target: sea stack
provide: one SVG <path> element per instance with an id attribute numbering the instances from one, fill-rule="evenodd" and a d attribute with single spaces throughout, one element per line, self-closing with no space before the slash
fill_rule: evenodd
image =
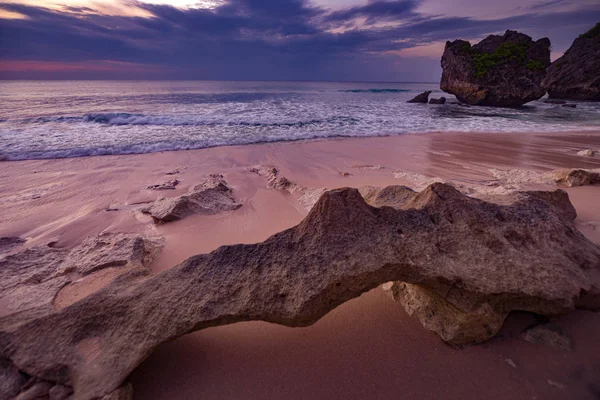
<path id="1" fill-rule="evenodd" d="M 578 37 L 564 55 L 555 61 L 547 70 L 547 75 L 542 84 L 551 98 L 556 98 L 600 101 L 600 22 L 594 28 L 583 34 Z"/>
<path id="2" fill-rule="evenodd" d="M 444 91 L 455 95 L 459 101 L 472 105 L 507 107 L 519 106 L 542 97 L 546 93 L 541 84 L 545 76 L 547 68 L 550 64 L 550 40 L 545 38 L 534 41 L 527 35 L 509 30 L 502 36 L 492 35 L 473 46 L 466 40 L 447 41 L 441 63 L 443 70 L 440 87 Z"/>

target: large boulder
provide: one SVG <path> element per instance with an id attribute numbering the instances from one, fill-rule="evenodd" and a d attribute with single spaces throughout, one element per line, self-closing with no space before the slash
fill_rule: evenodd
<path id="1" fill-rule="evenodd" d="M 595 27 L 586 33 L 579 36 L 563 56 L 558 59 L 548 68 L 546 78 L 541 82 L 551 98 L 556 98 L 600 101 L 600 22 Z"/>
<path id="2" fill-rule="evenodd" d="M 440 87 L 444 91 L 455 95 L 459 101 L 473 105 L 509 107 L 519 106 L 545 96 L 545 91 L 541 85 L 546 69 L 550 64 L 550 40 L 546 38 L 536 41 L 524 34 L 509 30 L 502 36 L 491 35 L 472 47 L 468 41 L 458 40 L 446 43 L 441 63 L 443 70 Z"/>
<path id="3" fill-rule="evenodd" d="M 487 313 L 502 319 L 511 310 L 521 310 L 549 316 L 566 313 L 576 308 L 600 309 L 600 248 L 585 238 L 575 227 L 573 209 L 564 191 L 521 193 L 500 205 L 468 197 L 448 185 L 436 183 L 417 194 L 404 186 L 383 190 L 365 189 L 365 196 L 381 207 L 370 206 L 356 189 L 340 189 L 326 192 L 299 225 L 279 233 L 261 243 L 221 247 L 209 254 L 193 256 L 174 268 L 152 276 L 133 271 L 124 273 L 101 290 L 74 303 L 49 313 L 39 313 L 37 318 L 0 318 L 0 357 L 9 360 L 20 371 L 34 377 L 74 388 L 77 400 L 101 398 L 122 386 L 129 374 L 160 344 L 196 330 L 243 321 L 258 320 L 290 326 L 308 326 L 339 305 L 385 282 L 398 281 L 416 285 L 434 294 L 444 309 L 458 309 L 459 313 L 469 314 L 487 306 L 482 320 L 472 320 L 479 325 Z"/>

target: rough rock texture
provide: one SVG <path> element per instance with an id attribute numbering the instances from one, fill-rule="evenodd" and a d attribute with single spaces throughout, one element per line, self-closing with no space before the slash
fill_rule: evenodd
<path id="1" fill-rule="evenodd" d="M 267 187 L 273 189 L 290 192 L 289 193 L 298 195 L 298 203 L 308 211 L 310 211 L 321 195 L 328 190 L 325 188 L 308 188 L 291 181 L 285 177 L 279 177 L 279 171 L 276 167 L 268 166 L 258 166 L 250 169 L 249 172 L 256 174 L 267 180 Z"/>
<path id="2" fill-rule="evenodd" d="M 483 342 L 496 335 L 502 327 L 507 314 L 503 312 L 497 312 L 487 301 L 465 312 L 447 300 L 441 294 L 419 285 L 400 282 L 393 282 L 388 290 L 394 300 L 400 302 L 408 314 L 419 319 L 425 328 L 436 333 L 447 343 L 458 346 Z"/>
<path id="3" fill-rule="evenodd" d="M 250 169 L 249 172 L 254 173 L 264 178 L 267 182 L 267 187 L 273 189 L 290 191 L 288 192 L 292 193 L 306 189 L 289 180 L 285 177 L 279 177 L 279 171 L 276 167 L 270 166 L 257 166 Z"/>
<path id="4" fill-rule="evenodd" d="M 550 64 L 550 41 L 546 37 L 534 42 L 528 35 L 509 30 L 502 36 L 491 35 L 474 46 L 462 39 L 447 43 L 441 60 L 443 71 L 440 88 L 444 91 L 455 95 L 459 101 L 473 105 L 510 107 L 519 106 L 545 96 L 545 91 L 541 85 L 546 69 Z"/>
<path id="5" fill-rule="evenodd" d="M 600 101 L 600 22 L 593 29 L 578 37 L 564 55 L 558 59 L 548 68 L 546 76 L 542 83 L 551 98 L 557 98 Z"/>
<path id="6" fill-rule="evenodd" d="M 429 100 L 429 104 L 437 104 L 441 105 L 446 103 L 447 99 L 444 97 L 442 97 L 438 99 L 433 98 Z"/>
<path id="7" fill-rule="evenodd" d="M 512 310 L 522 310 L 545 315 L 559 315 L 577 308 L 600 309 L 600 248 L 589 241 L 574 227 L 572 209 L 564 210 L 567 194 L 561 191 L 543 194 L 537 192 L 523 193 L 507 205 L 498 205 L 467 197 L 448 185 L 434 184 L 418 194 L 405 188 L 391 189 L 405 201 L 389 196 L 392 207 L 385 206 L 385 197 L 374 193 L 383 207 L 369 206 L 356 189 L 339 189 L 325 193 L 301 223 L 258 244 L 223 246 L 209 254 L 194 256 L 175 267 L 154 276 L 141 275 L 137 270 L 123 274 L 103 289 L 75 303 L 54 312 L 40 312 L 35 319 L 0 319 L 0 356 L 8 359 L 23 372 L 38 378 L 73 387 L 78 399 L 91 399 L 103 396 L 119 388 L 127 377 L 159 344 L 196 330 L 242 321 L 259 320 L 291 326 L 308 326 L 337 306 L 385 282 L 398 281 L 414 284 L 433 292 L 464 313 L 472 312 L 487 303 L 494 312 L 502 315 Z"/>
<path id="8" fill-rule="evenodd" d="M 589 185 L 600 183 L 600 172 L 596 172 L 596 170 L 573 169 L 569 170 L 558 170 L 553 172 L 552 175 L 554 179 L 557 184 L 564 185 L 569 187 L 573 187 Z"/>
<path id="9" fill-rule="evenodd" d="M 189 193 L 178 197 L 162 199 L 155 202 L 149 206 L 142 209 L 142 212 L 151 215 L 156 223 L 166 223 L 182 219 L 189 215 L 198 214 L 209 215 L 237 209 L 242 206 L 234 198 L 232 189 L 228 186 L 222 175 L 211 175 L 205 182 L 192 188 Z"/>
<path id="10" fill-rule="evenodd" d="M 8 253 L 22 246 L 26 241 L 26 240 L 19 237 L 0 237 L 0 255 L 4 253 Z"/>
<path id="11" fill-rule="evenodd" d="M 416 96 L 412 99 L 406 102 L 411 103 L 422 103 L 427 104 L 429 99 L 429 95 L 433 92 L 429 91 L 426 91 Z"/>
<path id="12" fill-rule="evenodd" d="M 483 342 L 497 334 L 510 311 L 522 309 L 502 302 L 501 297 L 495 297 L 491 292 L 488 299 L 483 296 L 475 300 L 472 293 L 458 285 L 437 282 L 409 284 L 404 281 L 396 281 L 385 285 L 384 289 L 390 292 L 391 296 L 403 305 L 409 315 L 417 317 L 425 328 L 435 332 L 445 341 L 451 345 L 460 346 Z M 361 189 L 361 193 L 370 204 L 404 209 L 412 204 L 420 195 L 401 185 L 382 189 L 367 187 Z M 555 214 L 565 221 L 574 221 L 577 215 L 565 192 L 557 191 L 555 192 L 530 192 L 518 194 L 517 199 L 527 196 L 534 197 L 548 204 L 553 204 Z M 535 236 L 522 236 L 522 231 L 506 232 L 503 236 L 509 243 L 528 248 L 538 245 L 539 239 Z M 455 245 L 457 238 L 443 237 L 439 238 L 446 248 Z M 496 253 L 504 250 L 499 248 L 495 249 L 496 238 L 488 242 L 491 251 Z M 473 298 L 466 308 L 460 304 L 469 298 Z M 505 215 L 498 215 L 499 219 L 504 220 Z M 451 221 L 455 221 L 454 216 Z"/>
<path id="13" fill-rule="evenodd" d="M 568 352 L 572 351 L 572 340 L 567 336 L 565 334 L 561 328 L 551 323 L 545 323 L 547 324 L 538 325 L 527 330 L 520 336 L 527 341 L 534 344 L 539 344 L 547 346 L 557 350 Z"/>
<path id="14" fill-rule="evenodd" d="M 179 185 L 180 181 L 176 179 L 174 180 L 170 180 L 166 182 L 159 184 L 157 184 L 146 187 L 147 190 L 158 190 L 156 191 L 163 190 L 175 190 L 178 185 Z"/>
<path id="15" fill-rule="evenodd" d="M 17 368 L 7 359 L 0 358 L 0 399 L 13 399 L 27 382 L 27 377 L 19 372 Z"/>

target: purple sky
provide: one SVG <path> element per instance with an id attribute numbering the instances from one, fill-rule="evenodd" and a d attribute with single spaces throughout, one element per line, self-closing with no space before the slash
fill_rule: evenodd
<path id="1" fill-rule="evenodd" d="M 553 45 L 553 58 L 560 56 L 578 35 L 588 30 L 600 21 L 600 2 L 596 0 L 505 0 L 501 1 L 465 0 L 444 1 L 420 0 L 190 0 L 149 0 L 143 1 L 121 0 L 17 0 L 10 2 L 0 2 L 0 79 L 187 79 L 381 81 L 438 81 L 441 72 L 439 62 L 445 41 L 459 38 L 477 41 L 488 35 L 511 29 L 522 31 L 535 38 L 549 37 Z"/>

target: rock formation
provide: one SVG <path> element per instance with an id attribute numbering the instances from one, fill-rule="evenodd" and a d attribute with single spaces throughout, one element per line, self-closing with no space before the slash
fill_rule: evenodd
<path id="1" fill-rule="evenodd" d="M 178 185 L 179 185 L 180 181 L 176 179 L 174 180 L 170 180 L 166 182 L 159 184 L 151 185 L 145 188 L 148 190 L 158 190 L 156 191 L 165 190 L 175 190 Z"/>
<path id="2" fill-rule="evenodd" d="M 151 274 L 147 268 L 163 247 L 164 241 L 159 238 L 146 238 L 131 234 L 106 233 L 85 239 L 82 244 L 71 250 L 54 248 L 43 246 L 24 249 L 0 257 L 0 331 L 4 332 L 38 319 L 47 317 L 73 304 L 109 284 L 123 274 L 128 273 L 129 278 Z M 44 377 L 22 371 L 0 353 L 0 399 L 11 399 L 20 393 L 16 399 L 36 399 L 40 398 L 65 399 L 73 392 L 68 379 L 60 382 L 51 375 Z M 55 373 L 60 373 L 60 361 L 55 368 Z"/>
<path id="3" fill-rule="evenodd" d="M 447 99 L 444 97 L 440 97 L 442 98 L 436 99 L 434 98 L 430 99 L 429 104 L 437 104 L 441 105 L 446 103 Z"/>
<path id="4" fill-rule="evenodd" d="M 488 307 L 481 320 L 474 319 L 474 324 L 486 323 L 488 315 L 502 317 L 512 310 L 522 310 L 545 315 L 559 315 L 577 308 L 600 309 L 600 248 L 589 241 L 574 227 L 575 212 L 565 192 L 527 192 L 513 198 L 510 204 L 499 205 L 467 197 L 448 185 L 434 184 L 418 194 L 402 186 L 370 191 L 369 200 L 382 207 L 369 206 L 356 189 L 339 189 L 325 193 L 301 223 L 258 244 L 223 246 L 211 253 L 192 257 L 170 270 L 151 276 L 138 268 L 122 273 L 102 289 L 73 303 L 52 309 L 46 303 L 30 305 L 27 311 L 0 317 L 0 355 L 23 374 L 56 384 L 72 387 L 78 400 L 99 398 L 121 387 L 128 376 L 159 344 L 196 330 L 242 321 L 259 320 L 290 326 L 306 326 L 315 322 L 333 308 L 385 282 L 394 281 L 409 283 L 432 293 L 443 306 L 467 315 Z M 115 265 L 101 257 L 97 261 L 87 249 L 74 252 L 88 257 L 66 265 L 79 271 L 97 270 L 92 264 Z M 20 282 L 9 280 L 14 288 L 43 285 L 46 278 L 32 277 L 37 267 L 27 266 L 18 267 L 28 272 Z M 62 261 L 53 268 L 45 268 L 43 276 L 51 276 L 61 269 Z M 494 327 L 485 329 L 487 338 L 494 334 Z M 481 336 L 462 335 L 477 342 Z M 27 264 L 26 257 L 14 261 Z"/>
<path id="5" fill-rule="evenodd" d="M 600 100 L 600 22 L 595 27 L 586 33 L 579 36 L 563 56 L 558 59 L 548 68 L 546 76 L 542 83 L 551 98 L 575 99 L 580 100 Z"/>
<path id="6" fill-rule="evenodd" d="M 600 170 L 571 169 L 565 170 L 558 170 L 551 173 L 554 179 L 557 184 L 564 185 L 569 187 L 573 187 L 591 185 L 595 184 L 600 183 Z"/>
<path id="7" fill-rule="evenodd" d="M 521 337 L 530 343 L 544 345 L 554 349 L 566 352 L 572 351 L 572 341 L 564 332 L 561 328 L 551 323 L 547 323 L 538 325 L 531 328 L 522 333 Z"/>
<path id="8" fill-rule="evenodd" d="M 308 211 L 310 211 L 321 195 L 328 190 L 325 188 L 310 188 L 302 186 L 284 177 L 279 177 L 279 171 L 276 167 L 270 166 L 257 166 L 250 169 L 249 172 L 256 174 L 267 180 L 267 187 L 273 189 L 284 191 L 297 195 L 298 203 Z"/>
<path id="9" fill-rule="evenodd" d="M 524 34 L 509 30 L 502 36 L 491 35 L 472 47 L 469 42 L 462 40 L 447 42 L 442 58 L 443 73 L 440 87 L 444 91 L 455 95 L 459 101 L 473 105 L 510 107 L 519 106 L 542 97 L 546 93 L 541 84 L 546 69 L 550 64 L 550 41 L 546 37 L 534 42 L 530 37 Z"/>
<path id="10" fill-rule="evenodd" d="M 142 209 L 143 213 L 151 215 L 156 223 L 165 223 L 175 221 L 186 217 L 193 214 L 200 214 L 209 215 L 237 209 L 242 206 L 234 199 L 232 189 L 228 187 L 222 175 L 211 175 L 205 182 L 192 188 L 189 193 L 178 197 L 161 199 Z"/>
<path id="11" fill-rule="evenodd" d="M 428 102 L 429 96 L 431 93 L 431 91 L 426 91 L 416 96 L 412 99 L 406 102 L 411 103 L 422 103 L 427 104 Z"/>

